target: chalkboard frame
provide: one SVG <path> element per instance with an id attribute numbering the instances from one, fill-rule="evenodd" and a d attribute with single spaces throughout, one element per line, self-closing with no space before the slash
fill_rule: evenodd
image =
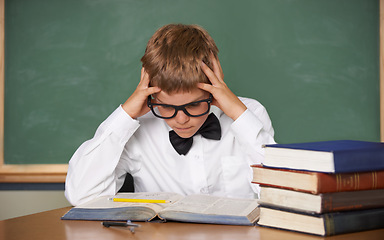
<path id="1" fill-rule="evenodd" d="M 17 183 L 61 183 L 65 182 L 65 178 L 69 164 L 22 164 L 24 165 L 8 164 L 4 164 L 4 87 L 5 79 L 4 74 L 5 70 L 4 59 L 5 51 L 4 46 L 5 38 L 4 40 L 5 28 L 5 0 L 0 0 L 0 76 L 0 99 L 2 99 L 2 103 L 0 105 L 0 182 Z M 384 28 L 384 0 L 380 0 L 380 76 L 380 133 L 381 141 L 384 142 Z"/>

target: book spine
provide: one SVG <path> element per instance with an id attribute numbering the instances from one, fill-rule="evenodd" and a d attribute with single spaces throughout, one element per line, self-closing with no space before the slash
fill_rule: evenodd
<path id="1" fill-rule="evenodd" d="M 321 213 L 331 212 L 366 209 L 379 208 L 384 207 L 384 190 L 366 190 L 368 191 L 344 192 L 330 193 L 320 194 L 322 200 L 321 205 Z"/>
<path id="2" fill-rule="evenodd" d="M 384 189 L 384 171 L 379 171 L 375 172 L 367 172 L 353 173 L 333 174 L 313 172 L 311 173 L 317 180 L 317 187 L 312 189 L 307 189 L 296 187 L 294 188 L 287 185 L 272 184 L 261 181 L 253 181 L 254 184 L 259 184 L 265 186 L 281 188 L 314 194 L 327 193 L 337 192 L 352 191 L 369 190 L 380 189 Z"/>
<path id="3" fill-rule="evenodd" d="M 384 171 L 375 172 L 348 173 L 342 174 L 317 174 L 318 180 L 318 189 L 316 193 L 341 192 L 344 191 L 372 190 L 375 189 L 384 189 Z"/>
<path id="4" fill-rule="evenodd" d="M 340 213 L 324 214 L 323 216 L 325 231 L 325 235 L 328 236 L 340 234 L 347 233 L 384 228 L 384 207 L 379 209 L 373 209 L 361 211 L 355 211 L 344 213 Z"/>
<path id="5" fill-rule="evenodd" d="M 357 172 L 372 171 L 380 169 L 384 169 L 384 153 L 383 148 L 375 148 L 373 149 L 369 149 L 365 150 L 357 149 L 354 151 L 336 151 L 332 154 L 334 154 L 334 161 L 335 173 L 346 173 Z"/>

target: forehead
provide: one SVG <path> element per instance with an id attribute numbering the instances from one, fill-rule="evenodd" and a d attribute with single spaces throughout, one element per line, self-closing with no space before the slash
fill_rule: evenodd
<path id="1" fill-rule="evenodd" d="M 178 105 L 181 105 L 200 100 L 207 98 L 208 98 L 209 94 L 209 93 L 200 89 L 194 89 L 194 90 L 187 92 L 181 92 L 169 93 L 162 91 L 154 95 L 154 96 L 158 102 L 165 104 Z"/>

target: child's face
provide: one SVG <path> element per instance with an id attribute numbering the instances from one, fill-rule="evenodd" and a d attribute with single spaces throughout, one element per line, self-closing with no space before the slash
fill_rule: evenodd
<path id="1" fill-rule="evenodd" d="M 182 138 L 187 138 L 191 137 L 196 133 L 206 120 L 208 116 L 208 114 L 198 117 L 191 117 L 187 115 L 182 111 L 178 111 L 176 116 L 170 119 L 164 119 L 169 126 Z M 197 88 L 190 92 L 180 92 L 169 94 L 163 91 L 162 91 L 154 95 L 156 103 L 175 105 L 182 105 L 200 100 L 206 99 L 209 97 L 209 93 Z"/>

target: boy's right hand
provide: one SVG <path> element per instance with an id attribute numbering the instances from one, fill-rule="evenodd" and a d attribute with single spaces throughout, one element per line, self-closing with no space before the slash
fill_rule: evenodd
<path id="1" fill-rule="evenodd" d="M 244 104 L 228 87 L 224 81 L 224 76 L 219 60 L 212 55 L 211 56 L 211 60 L 213 64 L 213 69 L 210 69 L 203 61 L 201 66 L 203 71 L 206 75 L 211 83 L 211 84 L 202 83 L 198 83 L 197 86 L 201 89 L 211 93 L 214 97 L 212 104 L 220 108 L 224 113 L 235 121 L 247 108 Z"/>
<path id="2" fill-rule="evenodd" d="M 147 99 L 149 95 L 156 93 L 161 91 L 161 89 L 157 87 L 149 87 L 149 76 L 147 72 L 146 73 L 144 68 L 142 68 L 141 71 L 141 79 L 136 89 L 133 93 L 126 101 L 122 106 L 124 110 L 131 118 L 135 119 L 145 114 L 150 111 L 146 103 L 147 103 Z"/>

